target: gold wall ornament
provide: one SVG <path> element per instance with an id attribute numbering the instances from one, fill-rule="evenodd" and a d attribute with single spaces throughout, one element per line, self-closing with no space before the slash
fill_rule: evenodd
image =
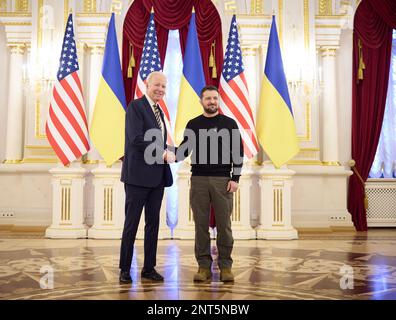
<path id="1" fill-rule="evenodd" d="M 108 223 L 113 221 L 113 188 L 111 187 L 105 187 L 104 190 L 104 207 L 103 220 Z"/>
<path id="2" fill-rule="evenodd" d="M 0 12 L 6 12 L 7 10 L 7 0 L 0 0 Z"/>
<path id="3" fill-rule="evenodd" d="M 332 0 L 319 0 L 319 15 L 332 15 Z"/>
<path id="4" fill-rule="evenodd" d="M 122 11 L 122 1 L 120 0 L 112 0 L 111 7 L 111 12 L 114 13 L 118 15 L 120 15 Z"/>
<path id="5" fill-rule="evenodd" d="M 40 131 L 41 123 L 41 103 L 39 98 L 37 98 L 35 105 L 35 138 L 40 140 L 44 140 L 48 138 L 47 137 L 45 133 L 41 133 Z"/>
<path id="6" fill-rule="evenodd" d="M 239 222 L 241 221 L 240 206 L 240 189 L 238 188 L 236 192 L 233 195 L 233 202 L 232 221 L 234 222 Z"/>
<path id="7" fill-rule="evenodd" d="M 322 165 L 325 166 L 341 166 L 341 164 L 337 161 L 322 161 Z"/>
<path id="8" fill-rule="evenodd" d="M 6 164 L 19 164 L 23 161 L 21 160 L 4 160 L 3 163 Z"/>
<path id="9" fill-rule="evenodd" d="M 61 205 L 61 224 L 66 223 L 66 224 L 70 223 L 71 217 L 71 208 L 70 210 L 71 204 L 71 188 L 69 187 L 62 187 L 61 194 L 61 200 L 62 198 Z"/>
<path id="10" fill-rule="evenodd" d="M 226 13 L 228 14 L 232 14 L 236 13 L 237 6 L 236 1 L 237 0 L 225 0 L 224 3 L 224 8 Z"/>
<path id="11" fill-rule="evenodd" d="M 282 49 L 283 47 L 283 0 L 278 0 L 278 16 L 279 14 L 278 21 L 278 28 L 279 42 Z"/>
<path id="12" fill-rule="evenodd" d="M 308 53 L 309 52 L 310 46 L 310 41 L 309 22 L 309 0 L 304 0 L 304 41 L 305 49 Z"/>
<path id="13" fill-rule="evenodd" d="M 28 12 L 29 10 L 29 1 L 27 0 L 16 0 L 15 3 L 15 11 L 18 12 Z"/>
<path id="14" fill-rule="evenodd" d="M 83 12 L 86 13 L 96 13 L 97 9 L 96 0 L 84 0 L 83 7 Z"/>
<path id="15" fill-rule="evenodd" d="M 70 12 L 71 14 L 72 12 L 72 11 L 71 7 L 69 11 L 69 0 L 64 0 L 64 26 L 66 26 L 67 20 Z"/>
<path id="16" fill-rule="evenodd" d="M 250 7 L 250 13 L 251 15 L 262 14 L 264 13 L 263 6 L 263 1 L 261 0 L 251 0 Z"/>
<path id="17" fill-rule="evenodd" d="M 20 162 L 23 163 L 55 163 L 59 163 L 58 158 L 25 158 Z"/>
<path id="18" fill-rule="evenodd" d="M 273 222 L 275 223 L 279 223 L 283 221 L 283 190 L 280 188 L 277 188 L 273 189 Z"/>

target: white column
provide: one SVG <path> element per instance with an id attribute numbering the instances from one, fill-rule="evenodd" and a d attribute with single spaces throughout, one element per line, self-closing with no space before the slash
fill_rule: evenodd
<path id="1" fill-rule="evenodd" d="M 295 172 L 286 168 L 286 166 L 281 167 L 281 169 L 275 169 L 272 164 L 265 164 L 258 175 L 260 175 L 261 201 L 260 224 L 256 230 L 258 239 L 289 240 L 299 238 L 296 230 L 291 223 L 291 197 L 292 177 Z"/>
<path id="2" fill-rule="evenodd" d="M 23 97 L 22 76 L 22 72 L 24 49 L 24 44 L 18 45 L 10 45 L 10 54 L 9 79 L 8 102 L 7 127 L 6 146 L 5 163 L 19 163 L 23 157 Z"/>
<path id="3" fill-rule="evenodd" d="M 252 111 L 253 116 L 255 117 L 257 108 L 258 101 L 259 98 L 257 94 L 257 86 L 256 88 L 258 68 L 257 63 L 257 48 L 248 47 L 242 48 L 243 54 L 243 61 L 245 68 L 245 75 L 248 87 L 249 93 L 249 100 Z"/>
<path id="4" fill-rule="evenodd" d="M 89 82 L 89 93 L 88 110 L 87 112 L 89 121 L 88 122 L 90 127 L 92 119 L 99 83 L 101 77 L 101 73 L 103 60 L 104 48 L 103 46 L 96 45 L 91 47 L 90 48 L 90 59 Z M 101 156 L 93 145 L 91 145 L 91 148 L 87 155 L 87 164 L 97 163 L 101 158 Z"/>
<path id="5" fill-rule="evenodd" d="M 233 201 L 234 201 L 232 216 L 231 215 L 232 223 L 232 227 L 233 237 L 236 239 L 255 239 L 256 235 L 255 230 L 251 227 L 250 218 L 251 208 L 250 193 L 250 189 L 252 185 L 252 180 L 251 180 L 253 172 L 249 164 L 244 164 L 241 176 L 239 182 L 239 189 L 234 195 Z"/>
<path id="6" fill-rule="evenodd" d="M 262 46 L 257 47 L 246 47 L 242 48 L 243 54 L 243 61 L 245 68 L 245 75 L 248 89 L 249 93 L 249 98 L 250 106 L 252 110 L 252 114 L 254 119 L 254 123 L 256 123 L 257 116 L 257 111 L 260 97 L 259 96 L 260 92 L 261 78 L 262 72 L 260 72 L 261 68 L 260 60 L 261 58 L 261 53 L 263 50 Z M 259 157 L 259 152 L 246 163 L 250 166 L 252 166 L 257 162 Z"/>
<path id="7" fill-rule="evenodd" d="M 174 230 L 174 238 L 185 239 L 195 239 L 195 228 L 192 211 L 190 207 L 189 193 L 190 187 L 190 179 L 191 175 L 190 168 L 190 164 L 187 160 L 182 163 L 179 169 L 178 174 L 178 178 L 177 180 L 179 193 L 178 200 L 178 221 L 177 225 Z"/>
<path id="8" fill-rule="evenodd" d="M 83 206 L 83 200 L 86 170 L 81 167 L 78 162 L 70 164 L 70 167 L 64 167 L 60 164 L 49 171 L 52 175 L 52 223 L 50 227 L 46 229 L 46 238 L 86 238 L 87 234 L 87 228 L 84 223 Z"/>
<path id="9" fill-rule="evenodd" d="M 336 73 L 335 59 L 336 55 L 336 48 L 332 47 L 321 47 L 322 60 L 323 80 L 323 88 L 324 86 L 322 105 L 322 120 L 321 124 L 323 129 L 323 156 L 322 160 L 324 165 L 339 165 L 338 146 L 338 132 L 337 109 Z"/>
<path id="10" fill-rule="evenodd" d="M 102 163 L 99 167 L 92 170 L 94 190 L 94 224 L 88 231 L 88 238 L 103 239 L 121 239 L 123 230 L 125 214 L 124 208 L 125 206 L 125 198 L 124 185 L 120 180 L 120 176 L 121 170 L 120 165 L 117 163 L 110 168 L 105 167 Z"/>
<path id="11" fill-rule="evenodd" d="M 85 56 L 86 44 L 82 42 L 78 42 L 77 45 L 77 51 L 79 67 L 79 72 L 80 80 L 84 89 L 85 79 L 84 75 L 85 63 Z M 85 101 L 88 99 L 84 99 Z"/>

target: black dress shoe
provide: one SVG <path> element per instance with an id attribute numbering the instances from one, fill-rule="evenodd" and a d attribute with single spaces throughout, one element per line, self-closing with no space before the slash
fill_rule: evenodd
<path id="1" fill-rule="evenodd" d="M 141 273 L 141 277 L 147 279 L 154 281 L 159 281 L 157 282 L 164 281 L 164 279 L 154 268 L 149 271 L 143 269 Z"/>
<path id="2" fill-rule="evenodd" d="M 120 274 L 119 278 L 119 282 L 123 284 L 132 283 L 132 279 L 130 275 L 130 272 L 128 271 L 121 271 Z"/>

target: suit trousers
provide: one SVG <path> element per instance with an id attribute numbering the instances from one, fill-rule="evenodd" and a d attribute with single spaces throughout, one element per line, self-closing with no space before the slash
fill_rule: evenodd
<path id="1" fill-rule="evenodd" d="M 145 209 L 144 251 L 144 269 L 151 270 L 156 266 L 156 257 L 158 237 L 160 212 L 161 205 L 164 192 L 165 183 L 163 179 L 159 186 L 152 188 L 144 187 L 128 184 L 124 185 L 126 194 L 125 211 L 125 220 L 120 253 L 120 261 L 119 268 L 123 271 L 129 271 L 131 266 L 133 255 L 134 244 L 141 215 L 143 208 Z"/>

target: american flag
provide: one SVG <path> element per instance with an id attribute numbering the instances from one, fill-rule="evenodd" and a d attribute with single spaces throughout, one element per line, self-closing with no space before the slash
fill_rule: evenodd
<path id="1" fill-rule="evenodd" d="M 76 45 L 74 35 L 72 15 L 70 13 L 67 23 L 63 42 L 59 68 L 57 75 L 57 80 L 54 85 L 50 102 L 49 112 L 46 124 L 46 133 L 48 140 L 61 162 L 66 165 L 88 152 L 90 148 L 88 140 L 88 132 L 87 121 L 84 109 L 84 104 L 81 83 L 78 74 L 79 66 L 76 51 Z"/>
<path id="2" fill-rule="evenodd" d="M 154 20 L 154 13 L 150 13 L 150 18 L 145 37 L 144 45 L 141 58 L 140 65 L 135 92 L 135 99 L 141 97 L 145 94 L 146 90 L 146 80 L 150 73 L 156 71 L 162 71 L 162 69 L 158 47 L 155 23 Z M 163 99 L 158 103 L 164 115 L 164 119 L 167 132 L 167 143 L 170 145 L 174 145 L 172 135 L 169 111 L 166 103 L 164 99 Z"/>
<path id="3" fill-rule="evenodd" d="M 249 159 L 258 153 L 259 147 L 255 131 L 255 126 L 252 111 L 249 102 L 249 97 L 247 83 L 244 74 L 244 69 L 240 45 L 238 35 L 236 19 L 234 14 L 231 24 L 229 35 L 219 87 L 220 99 L 220 109 L 222 113 L 234 119 L 237 123 L 243 140 L 245 156 Z"/>

